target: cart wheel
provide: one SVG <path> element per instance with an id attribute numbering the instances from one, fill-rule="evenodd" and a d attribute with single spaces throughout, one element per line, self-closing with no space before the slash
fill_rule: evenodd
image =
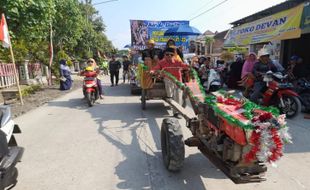
<path id="1" fill-rule="evenodd" d="M 131 94 L 134 95 L 141 95 L 141 89 L 137 87 L 131 87 Z"/>
<path id="2" fill-rule="evenodd" d="M 177 120 L 173 118 L 166 118 L 165 120 L 164 118 L 161 128 L 161 144 L 163 160 L 164 164 L 169 171 L 178 171 L 182 168 L 184 160 L 185 154 L 185 150 L 184 145 L 183 136 L 180 124 L 179 124 L 178 120 Z"/>
<path id="3" fill-rule="evenodd" d="M 146 108 L 146 90 L 144 89 L 142 89 L 141 98 L 141 107 L 144 111 Z"/>

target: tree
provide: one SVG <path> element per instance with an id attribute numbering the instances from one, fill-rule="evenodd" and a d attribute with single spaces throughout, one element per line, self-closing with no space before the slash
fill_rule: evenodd
<path id="1" fill-rule="evenodd" d="M 54 46 L 56 50 L 56 51 L 65 50 L 70 51 L 72 52 L 74 47 L 77 45 L 79 39 L 81 38 L 83 30 L 84 24 L 84 19 L 77 0 L 65 0 L 67 1 L 59 0 L 54 0 L 55 2 L 56 7 L 55 7 L 57 11 L 54 16 L 53 26 L 54 34 Z"/>
<path id="2" fill-rule="evenodd" d="M 12 44 L 14 45 L 15 54 L 15 58 L 18 63 L 26 59 L 33 59 L 36 54 L 33 49 L 39 49 L 35 46 L 41 46 L 46 39 L 46 32 L 49 26 L 49 11 L 45 11 L 48 10 L 53 9 L 53 7 L 48 7 L 51 5 L 46 0 L 26 1 L 18 0 L 14 1 L 8 0 L 0 0 L 0 12 L 6 14 L 7 22 L 9 27 Z M 4 57 L 4 59 L 9 60 L 10 59 L 6 51 L 0 51 L 1 57 Z"/>
<path id="3" fill-rule="evenodd" d="M 98 52 L 105 54 L 114 50 L 113 46 L 104 33 L 105 27 L 102 17 L 99 16 L 98 12 L 91 4 L 91 0 L 86 0 L 84 4 L 78 0 L 11 0 L 0 0 L 0 13 L 5 13 L 10 31 L 11 38 L 13 43 L 17 62 L 21 62 L 27 59 L 34 61 L 39 61 L 48 65 L 50 32 L 48 31 L 53 30 L 53 35 L 54 51 L 56 55 L 60 52 L 77 59 L 84 59 L 98 55 Z M 10 57 L 7 49 L 0 48 L 0 55 L 1 59 L 9 61 Z"/>
<path id="4" fill-rule="evenodd" d="M 210 49 L 209 53 L 211 54 L 212 52 L 212 44 L 214 43 L 214 39 L 215 38 L 206 36 L 205 39 L 205 46 L 209 48 L 207 49 Z"/>

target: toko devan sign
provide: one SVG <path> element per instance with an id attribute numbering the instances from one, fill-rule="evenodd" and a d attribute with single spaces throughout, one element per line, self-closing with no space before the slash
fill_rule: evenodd
<path id="1" fill-rule="evenodd" d="M 304 6 L 302 4 L 294 8 L 269 16 L 234 28 L 230 32 L 225 42 L 225 46 L 232 45 L 244 45 L 253 44 L 272 41 L 277 40 L 291 39 L 295 38 L 299 38 L 301 34 L 300 24 L 302 12 Z"/>

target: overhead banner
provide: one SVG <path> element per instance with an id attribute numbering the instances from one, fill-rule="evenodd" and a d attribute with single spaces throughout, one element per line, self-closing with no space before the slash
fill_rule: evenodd
<path id="1" fill-rule="evenodd" d="M 300 25 L 301 17 L 304 5 L 302 4 L 294 8 L 284 11 L 275 14 L 252 22 L 233 28 L 230 32 L 226 40 L 225 41 L 224 46 L 238 45 L 246 45 L 272 41 L 277 40 L 292 39 L 300 37 L 301 33 Z"/>
<path id="2" fill-rule="evenodd" d="M 189 36 L 177 36 L 179 35 L 171 36 L 164 36 L 165 31 L 171 28 L 173 28 L 177 27 L 181 25 L 189 25 L 189 21 L 158 21 L 138 20 L 130 20 L 131 32 L 131 47 L 137 50 L 142 50 L 146 48 L 146 43 L 149 39 L 153 39 L 156 43 L 156 47 L 160 48 L 164 48 L 168 40 L 171 39 L 175 40 L 176 44 L 177 47 L 182 46 L 183 48 L 183 52 L 187 52 L 188 51 L 189 43 Z"/>

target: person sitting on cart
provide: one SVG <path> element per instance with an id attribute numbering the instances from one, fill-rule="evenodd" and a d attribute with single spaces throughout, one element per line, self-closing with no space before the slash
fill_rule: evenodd
<path id="1" fill-rule="evenodd" d="M 144 49 L 142 52 L 142 60 L 145 61 L 145 57 L 149 57 L 155 61 L 156 62 L 157 62 L 163 58 L 163 54 L 161 49 L 157 48 L 155 48 L 155 41 L 151 39 L 147 42 L 146 46 L 147 44 L 147 49 Z"/>
<path id="2" fill-rule="evenodd" d="M 173 58 L 175 54 L 175 49 L 173 48 L 167 48 L 164 52 L 164 58 L 155 66 L 150 70 L 151 73 L 155 73 L 155 71 L 160 70 L 165 70 L 169 72 L 175 76 L 178 80 L 181 80 L 180 71 L 179 69 L 183 68 L 185 69 L 189 68 L 189 65 L 185 64 L 184 63 Z M 175 70 L 178 69 L 177 71 Z"/>
<path id="3" fill-rule="evenodd" d="M 176 44 L 174 40 L 173 39 L 169 39 L 166 44 L 166 48 L 173 48 L 175 49 L 174 54 L 174 58 L 178 60 L 183 62 L 183 53 L 184 52 L 180 51 L 180 49 L 176 47 Z"/>

